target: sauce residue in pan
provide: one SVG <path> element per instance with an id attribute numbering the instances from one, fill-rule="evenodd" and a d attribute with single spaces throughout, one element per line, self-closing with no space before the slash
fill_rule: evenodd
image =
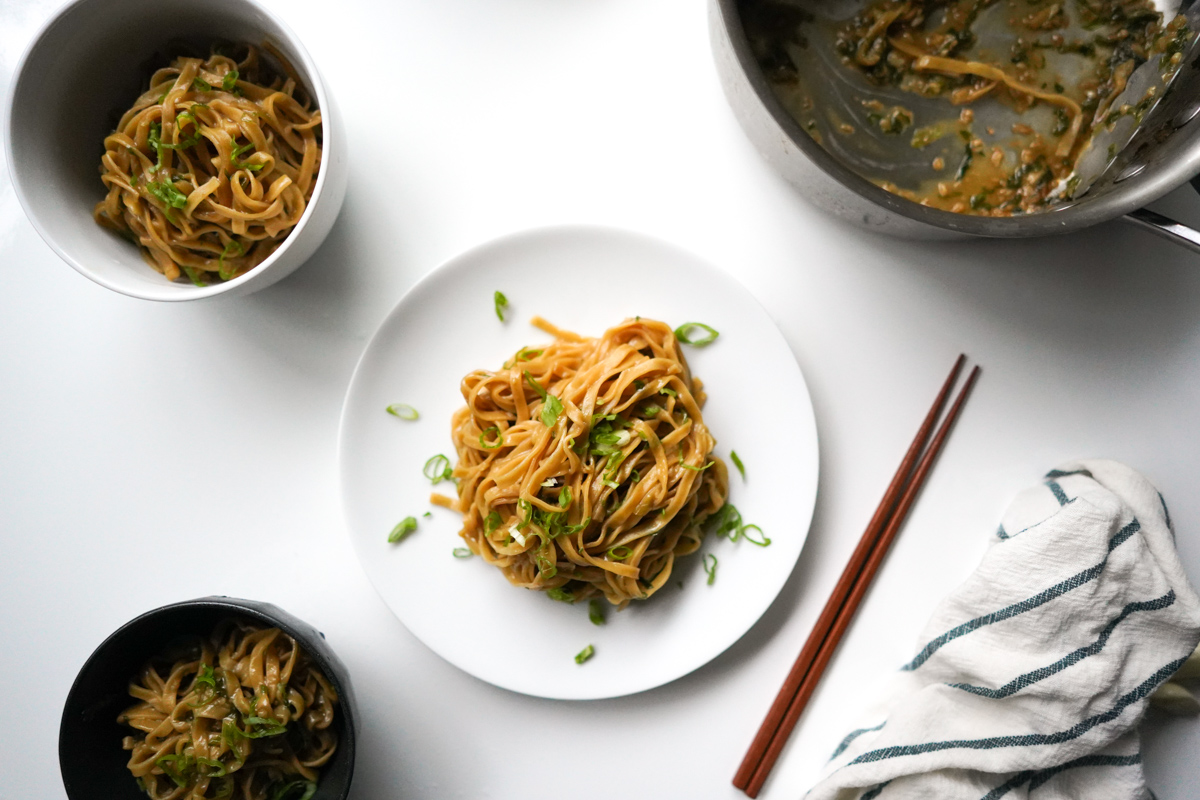
<path id="1" fill-rule="evenodd" d="M 884 0 L 865 5 L 859 2 L 807 3 L 784 0 L 741 0 L 742 18 L 754 53 L 777 98 L 815 141 L 877 185 L 921 204 L 959 213 L 1004 216 L 1047 210 L 1070 198 L 1078 184 L 1075 166 L 1097 132 L 1128 116 L 1139 121 L 1180 66 L 1192 36 L 1182 15 L 1167 23 L 1148 0 Z M 1133 71 L 1153 58 L 1163 78 L 1132 103 L 1122 95 Z"/>

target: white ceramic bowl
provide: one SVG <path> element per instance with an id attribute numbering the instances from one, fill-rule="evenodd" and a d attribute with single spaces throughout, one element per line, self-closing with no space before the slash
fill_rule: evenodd
<path id="1" fill-rule="evenodd" d="M 220 294 L 244 294 L 266 287 L 291 273 L 315 251 L 331 229 L 344 199 L 347 171 L 343 123 L 312 59 L 292 31 L 272 13 L 251 0 L 71 0 L 44 25 L 18 64 L 5 114 L 6 149 L 14 188 L 23 208 L 44 240 L 73 268 L 99 284 L 128 296 L 161 301 L 193 300 Z M 105 194 L 99 171 L 104 139 L 119 115 L 144 89 L 148 75 L 143 64 L 178 37 L 200 44 L 219 39 L 256 44 L 270 40 L 291 62 L 322 112 L 323 158 L 312 198 L 296 227 L 273 254 L 254 269 L 233 280 L 202 287 L 180 281 L 172 282 L 146 264 L 138 248 L 93 222 L 92 208 Z"/>

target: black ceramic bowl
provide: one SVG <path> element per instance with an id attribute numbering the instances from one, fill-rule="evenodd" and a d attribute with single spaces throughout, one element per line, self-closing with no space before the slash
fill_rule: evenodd
<path id="1" fill-rule="evenodd" d="M 115 722 L 118 714 L 134 702 L 126 692 L 130 679 L 146 662 L 179 637 L 209 634 L 221 619 L 239 616 L 279 628 L 295 638 L 334 686 L 340 696 L 334 723 L 338 731 L 338 747 L 332 759 L 323 767 L 314 800 L 345 800 L 349 793 L 355 760 L 356 706 L 348 671 L 318 630 L 270 603 L 223 597 L 207 597 L 164 606 L 141 615 L 118 629 L 95 650 L 79 673 L 67 697 L 60 728 L 59 755 L 62 775 L 69 800 L 144 800 L 145 796 L 125 766 L 129 756 L 120 743 L 130 729 Z"/>

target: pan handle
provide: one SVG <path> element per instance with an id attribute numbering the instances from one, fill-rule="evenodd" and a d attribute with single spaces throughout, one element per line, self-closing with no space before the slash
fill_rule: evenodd
<path id="1" fill-rule="evenodd" d="M 1142 208 L 1125 215 L 1122 219 L 1169 240 L 1194 252 L 1200 253 L 1200 231 L 1155 212 Z"/>
<path id="2" fill-rule="evenodd" d="M 1194 252 L 1200 253 L 1200 231 L 1158 213 L 1142 208 L 1125 215 L 1122 219 L 1157 235 L 1169 240 Z M 1193 188 L 1200 192 L 1200 176 L 1196 176 L 1190 180 Z"/>

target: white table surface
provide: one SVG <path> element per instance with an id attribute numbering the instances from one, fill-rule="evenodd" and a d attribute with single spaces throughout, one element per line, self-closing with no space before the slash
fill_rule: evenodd
<path id="1" fill-rule="evenodd" d="M 1200 580 L 1200 259 L 1121 224 L 1042 241 L 920 244 L 870 235 L 822 215 L 773 173 L 744 138 L 718 87 L 700 0 L 302 0 L 269 0 L 307 44 L 347 117 L 352 166 L 347 201 L 335 229 L 313 259 L 285 282 L 246 298 L 180 305 L 131 300 L 92 284 L 62 263 L 36 235 L 0 170 L 0 671 L 0 798 L 62 798 L 55 746 L 62 703 L 79 666 L 106 634 L 145 609 L 211 593 L 269 599 L 321 628 L 353 672 L 364 721 L 353 798 L 736 798 L 731 776 L 944 374 L 961 349 L 986 370 L 947 449 L 762 796 L 799 798 L 880 681 L 909 656 L 931 607 L 974 568 L 1008 498 L 1062 460 L 1096 455 L 1122 459 L 1153 478 L 1170 504 L 1184 561 Z M 339 410 L 355 360 L 384 314 L 418 278 L 463 249 L 513 230 L 584 221 L 642 231 L 681 245 L 734 274 L 763 302 L 788 339 L 809 384 L 817 412 L 822 470 L 815 522 L 796 571 L 767 615 L 728 652 L 688 677 L 638 696 L 599 702 L 552 702 L 490 687 L 448 665 L 412 637 L 371 590 L 346 539 L 336 486 L 335 447 Z M 1145 729 L 1147 770 L 1160 800 L 1194 797 L 1200 722 L 1151 717 Z M 16 60 L 55 2 L 0 0 L 0 93 L 7 93 Z M 1184 187 L 1157 208 L 1200 222 L 1200 200 Z"/>

